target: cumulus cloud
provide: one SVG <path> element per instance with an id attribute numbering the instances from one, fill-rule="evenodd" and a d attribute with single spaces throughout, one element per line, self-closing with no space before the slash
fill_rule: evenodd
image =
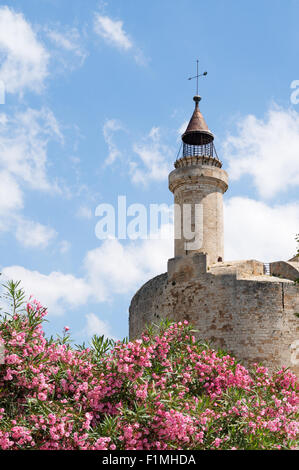
<path id="1" fill-rule="evenodd" d="M 244 175 L 250 175 L 261 197 L 266 198 L 271 198 L 299 185 L 299 114 L 293 109 L 283 109 L 275 105 L 269 111 L 264 119 L 257 119 L 254 115 L 249 115 L 239 121 L 236 135 L 229 135 L 224 144 L 224 156 L 229 162 L 228 172 L 232 180 L 237 180 Z"/>
<path id="2" fill-rule="evenodd" d="M 48 109 L 34 110 L 29 108 L 24 112 L 18 112 L 13 116 L 1 115 L 0 124 L 0 230 L 11 230 L 18 241 L 27 247 L 45 248 L 56 236 L 55 230 L 24 217 L 21 212 L 24 207 L 24 194 L 27 189 L 51 192 L 62 192 L 55 181 L 49 180 L 47 172 L 48 157 L 47 150 L 49 142 L 55 139 L 64 141 L 59 126 L 52 112 Z"/>
<path id="3" fill-rule="evenodd" d="M 113 339 L 115 339 L 112 335 L 110 325 L 106 322 L 102 320 L 96 315 L 94 313 L 90 313 L 85 316 L 86 320 L 86 324 L 85 331 L 88 336 L 91 337 L 94 335 L 100 336 L 104 335 L 105 337 L 109 337 Z"/>
<path id="4" fill-rule="evenodd" d="M 81 305 L 85 305 L 88 301 L 104 302 L 113 300 L 115 296 L 132 293 L 145 281 L 154 276 L 166 271 L 167 261 L 173 254 L 173 243 L 172 226 L 164 225 L 161 229 L 160 236 L 157 232 L 152 239 L 131 241 L 125 244 L 117 240 L 106 240 L 98 248 L 88 251 L 84 259 L 85 276 L 80 278 L 73 275 L 60 272 L 53 272 L 45 274 L 27 269 L 21 266 L 7 266 L 1 270 L 5 279 L 21 280 L 22 284 L 28 296 L 32 294 L 48 307 L 50 314 L 57 315 L 62 314 L 69 308 L 74 308 Z"/>
<path id="5" fill-rule="evenodd" d="M 51 315 L 61 315 L 69 308 L 74 308 L 85 304 L 91 294 L 90 289 L 85 280 L 74 276 L 70 274 L 64 274 L 60 272 L 52 272 L 48 275 L 27 269 L 21 266 L 11 266 L 1 269 L 4 279 L 9 280 L 20 281 L 28 297 L 32 295 L 40 301 L 43 305 L 47 307 Z"/>
<path id="6" fill-rule="evenodd" d="M 48 191 L 57 191 L 59 187 L 54 183 L 49 181 L 47 175 L 47 147 L 50 140 L 58 140 L 63 141 L 63 137 L 60 130 L 59 125 L 52 111 L 47 108 L 42 108 L 40 111 L 29 108 L 23 112 L 18 112 L 13 116 L 8 116 L 0 122 L 0 168 L 5 169 L 8 173 L 24 183 L 30 188 Z"/>
<path id="7" fill-rule="evenodd" d="M 30 24 L 21 13 L 17 13 L 12 9 L 6 6 L 0 6 L 0 55 L 1 59 L 0 74 L 0 80 L 4 83 L 6 92 L 11 93 L 17 93 L 21 94 L 27 90 L 39 93 L 43 88 L 45 79 L 48 75 L 48 69 L 49 55 L 42 43 L 38 39 L 36 34 Z"/>
<path id="8" fill-rule="evenodd" d="M 112 300 L 114 294 L 124 294 L 132 292 L 145 281 L 154 276 L 166 271 L 168 257 L 169 258 L 173 256 L 173 227 L 169 224 L 165 225 L 160 229 L 160 233 L 157 234 L 148 239 L 142 240 L 128 241 L 125 245 L 116 239 L 105 240 L 99 247 L 89 251 L 86 255 L 84 260 L 84 264 L 89 285 L 91 285 L 95 296 L 98 301 Z"/>
<path id="9" fill-rule="evenodd" d="M 50 242 L 57 236 L 57 232 L 52 228 L 31 220 L 28 220 L 20 216 L 17 220 L 16 232 L 15 233 L 16 238 L 23 246 L 31 248 L 46 248 Z"/>
<path id="10" fill-rule="evenodd" d="M 242 197 L 234 197 L 226 201 L 224 208 L 225 248 L 225 259 L 231 260 L 238 259 L 255 259 L 266 262 L 278 260 L 288 260 L 294 255 L 295 249 L 295 243 L 294 239 L 299 227 L 299 203 L 292 203 L 281 205 L 270 206 L 260 201 Z"/>

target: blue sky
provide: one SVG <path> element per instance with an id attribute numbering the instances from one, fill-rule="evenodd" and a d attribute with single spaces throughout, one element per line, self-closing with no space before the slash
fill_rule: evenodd
<path id="1" fill-rule="evenodd" d="M 200 80 L 201 109 L 215 137 L 217 151 L 230 177 L 230 187 L 225 196 L 225 259 L 257 259 L 265 261 L 290 258 L 295 251 L 294 235 L 299 231 L 299 105 L 292 99 L 292 82 L 299 79 L 298 61 L 299 33 L 297 23 L 299 4 L 297 0 L 280 1 L 190 0 L 116 0 L 104 2 L 89 0 L 17 0 L 0 3 L 0 81 L 5 87 L 5 103 L 0 105 L 0 267 L 4 278 L 20 279 L 27 292 L 39 298 L 50 309 L 46 333 L 53 334 L 68 325 L 76 342 L 87 341 L 94 332 L 120 338 L 128 334 L 128 308 L 132 295 L 147 279 L 166 270 L 167 259 L 172 256 L 172 240 L 98 240 L 95 234 L 96 223 L 95 208 L 102 203 L 116 204 L 119 195 L 126 195 L 128 204 L 172 203 L 172 195 L 167 188 L 167 174 L 172 169 L 180 144 L 179 137 L 192 113 L 195 83 L 186 79 L 196 72 L 196 59 L 200 59 L 200 71 L 208 70 L 208 76 Z"/>

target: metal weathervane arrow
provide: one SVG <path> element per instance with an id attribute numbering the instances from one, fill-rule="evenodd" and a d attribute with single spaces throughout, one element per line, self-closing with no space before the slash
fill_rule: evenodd
<path id="1" fill-rule="evenodd" d="M 198 81 L 199 77 L 204 76 L 205 76 L 209 73 L 206 71 L 204 73 L 200 74 L 199 75 L 198 70 L 199 60 L 197 60 L 197 72 L 196 76 L 192 77 L 189 77 L 188 80 L 191 80 L 196 78 L 196 95 L 198 95 Z"/>

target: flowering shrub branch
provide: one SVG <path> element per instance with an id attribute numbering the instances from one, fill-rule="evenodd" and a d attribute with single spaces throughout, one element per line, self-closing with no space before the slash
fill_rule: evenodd
<path id="1" fill-rule="evenodd" d="M 250 371 L 225 352 L 215 351 L 195 338 L 193 329 L 186 321 L 173 324 L 166 322 L 155 328 L 151 327 L 138 340 L 115 343 L 102 337 L 94 337 L 90 348 L 70 345 L 67 326 L 62 337 L 46 339 L 42 327 L 46 311 L 37 300 L 31 298 L 27 304 L 18 283 L 11 283 L 7 287 L 7 295 L 10 301 L 11 312 L 2 316 L 0 324 L 0 339 L 5 349 L 5 364 L 0 366 L 0 449 L 67 449 L 106 450 L 124 449 L 128 450 L 201 449 L 289 449 L 298 447 L 298 385 L 295 377 L 289 370 L 281 370 L 270 376 L 266 368 L 257 365 Z"/>

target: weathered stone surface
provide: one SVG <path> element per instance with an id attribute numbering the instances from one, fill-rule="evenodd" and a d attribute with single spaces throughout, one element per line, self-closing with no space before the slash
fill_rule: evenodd
<path id="1" fill-rule="evenodd" d="M 202 164 L 180 167 L 171 172 L 169 176 L 169 189 L 174 193 L 174 203 L 181 207 L 180 220 L 176 220 L 176 213 L 175 216 L 175 227 L 179 226 L 183 227 L 183 221 L 182 217 L 184 205 L 190 205 L 194 208 L 197 205 L 202 205 L 203 209 L 203 243 L 199 249 L 190 251 L 192 254 L 196 251 L 208 254 L 208 265 L 213 264 L 223 257 L 223 193 L 228 189 L 228 177 L 226 172 L 222 169 L 206 163 Z M 179 238 L 175 239 L 175 257 L 182 256 L 187 254 L 186 245 L 186 239 L 182 236 Z M 183 228 L 181 233 L 183 236 Z"/>
<path id="2" fill-rule="evenodd" d="M 195 254 L 191 254 L 184 256 L 176 257 L 168 260 L 168 279 L 171 281 L 186 281 L 192 279 L 198 278 L 202 274 L 207 273 L 207 254 L 197 253 Z"/>
<path id="3" fill-rule="evenodd" d="M 299 261 L 278 261 L 270 264 L 270 273 L 274 276 L 292 280 L 294 281 L 298 279 L 299 279 Z"/>
<path id="4" fill-rule="evenodd" d="M 157 323 L 162 318 L 168 318 L 174 321 L 189 320 L 198 330 L 198 336 L 215 346 L 225 349 L 248 365 L 259 361 L 273 370 L 285 366 L 290 367 L 299 377 L 299 320 L 296 315 L 299 311 L 299 287 L 289 280 L 256 274 L 262 263 L 241 261 L 229 263 L 219 263 L 195 278 L 186 280 L 182 277 L 170 277 L 165 273 L 147 282 L 133 298 L 130 307 L 130 338 L 137 338 L 148 323 Z M 251 264 L 251 274 L 244 271 L 239 267 L 243 264 L 248 272 Z"/>

